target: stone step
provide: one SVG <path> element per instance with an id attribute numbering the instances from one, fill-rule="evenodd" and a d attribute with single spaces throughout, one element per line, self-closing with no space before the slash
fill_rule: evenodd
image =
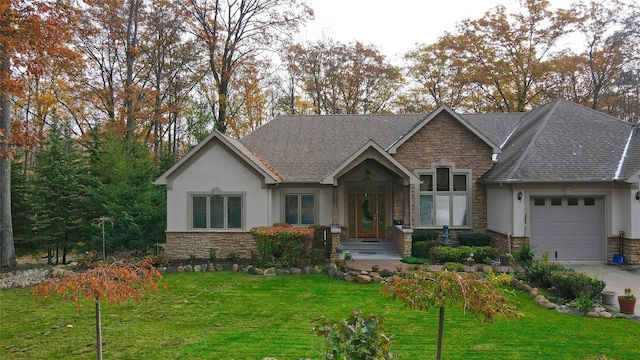
<path id="1" fill-rule="evenodd" d="M 350 252 L 354 260 L 355 259 L 401 259 L 401 257 L 394 242 L 390 241 L 369 241 L 350 240 L 346 241 L 342 241 L 341 243 L 345 250 Z"/>

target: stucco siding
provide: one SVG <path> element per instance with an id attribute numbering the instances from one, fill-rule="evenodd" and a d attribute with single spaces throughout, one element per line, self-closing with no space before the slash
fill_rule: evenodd
<path id="1" fill-rule="evenodd" d="M 211 194 L 215 191 L 222 193 L 235 193 L 244 195 L 245 212 L 243 222 L 245 230 L 268 223 L 268 190 L 260 176 L 243 161 L 227 148 L 218 142 L 213 142 L 199 152 L 199 156 L 195 156 L 170 178 L 170 185 L 167 190 L 167 231 L 183 231 L 190 230 L 190 195 L 195 194 Z"/>
<path id="2" fill-rule="evenodd" d="M 497 186 L 487 186 L 487 229 L 507 234 L 512 233 L 512 221 L 513 211 L 512 193 L 511 189 Z"/>

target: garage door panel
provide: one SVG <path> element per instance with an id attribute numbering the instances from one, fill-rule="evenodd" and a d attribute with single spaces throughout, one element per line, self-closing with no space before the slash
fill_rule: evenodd
<path id="1" fill-rule="evenodd" d="M 557 251 L 558 260 L 604 260 L 604 198 L 581 198 L 576 202 L 574 197 L 570 203 L 568 198 L 562 198 L 559 206 L 557 197 L 554 201 L 555 205 L 551 205 L 551 198 L 546 198 L 544 204 L 540 201 L 531 201 L 531 228 L 530 232 L 532 249 L 538 258 L 542 256 L 546 249 L 549 253 L 549 258 L 554 259 Z"/>

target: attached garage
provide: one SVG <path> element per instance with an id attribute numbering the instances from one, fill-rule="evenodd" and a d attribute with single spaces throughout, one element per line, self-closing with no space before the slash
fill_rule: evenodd
<path id="1" fill-rule="evenodd" d="M 604 197 L 531 197 L 531 203 L 530 216 L 531 220 L 530 235 L 532 249 L 538 258 L 542 257 L 546 250 L 549 255 L 549 260 L 561 260 L 600 261 L 605 259 L 605 228 Z"/>

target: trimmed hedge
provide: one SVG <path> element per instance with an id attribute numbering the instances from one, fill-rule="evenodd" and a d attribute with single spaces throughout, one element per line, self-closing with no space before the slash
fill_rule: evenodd
<path id="1" fill-rule="evenodd" d="M 461 246 L 490 246 L 491 241 L 491 237 L 484 233 L 463 233 L 457 235 L 457 240 Z"/>
<path id="2" fill-rule="evenodd" d="M 412 242 L 414 243 L 420 241 L 430 241 L 437 240 L 438 236 L 439 236 L 439 232 L 435 230 L 421 229 L 415 229 L 412 235 Z"/>
<path id="3" fill-rule="evenodd" d="M 258 251 L 258 256 L 261 263 L 266 266 L 279 266 L 283 267 L 300 266 L 302 263 L 310 260 L 311 251 L 313 239 L 316 231 L 310 228 L 293 227 L 287 224 L 275 224 L 271 227 L 259 227 L 253 228 L 249 231 L 255 240 Z"/>
<path id="4" fill-rule="evenodd" d="M 419 258 L 425 258 L 429 257 L 429 252 L 431 248 L 441 245 L 438 240 L 432 240 L 430 241 L 418 241 L 412 244 L 412 256 Z"/>
<path id="5" fill-rule="evenodd" d="M 441 264 L 452 262 L 462 263 L 468 259 L 473 254 L 473 258 L 476 263 L 482 263 L 487 258 L 493 259 L 498 257 L 500 253 L 499 249 L 486 246 L 479 247 L 461 246 L 457 247 L 443 246 L 432 247 L 429 252 L 429 256 L 434 263 Z"/>

